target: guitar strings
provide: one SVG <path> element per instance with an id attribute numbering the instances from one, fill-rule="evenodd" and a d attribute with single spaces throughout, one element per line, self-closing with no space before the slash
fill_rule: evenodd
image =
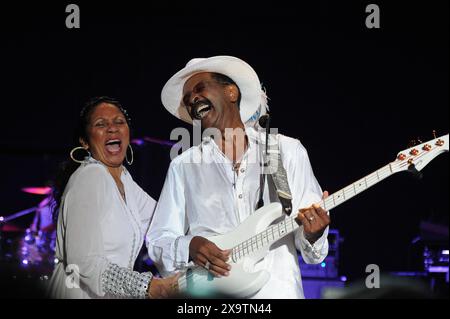
<path id="1" fill-rule="evenodd" d="M 288 234 L 292 230 L 298 226 L 295 225 L 299 225 L 295 222 L 296 215 L 294 215 L 281 222 L 277 224 L 271 226 L 267 229 L 263 231 L 243 242 L 234 248 L 233 249 L 236 255 L 239 255 L 238 259 L 246 255 L 245 249 L 247 252 L 254 251 L 254 245 L 260 242 L 262 246 L 269 244 L 270 232 L 274 241 L 277 236 L 277 240 Z M 340 202 L 342 203 L 348 199 L 350 193 L 352 197 L 357 195 L 356 191 L 351 189 L 345 189 L 349 187 L 348 186 L 340 191 L 343 193 L 344 201 Z M 320 202 L 321 206 L 326 207 L 326 206 L 330 207 L 330 204 L 336 201 L 331 197 L 335 195 L 334 194 L 328 198 Z M 365 179 L 368 184 L 374 181 L 378 182 L 383 179 L 377 177 L 368 175 Z M 378 170 L 389 170 L 388 165 Z M 284 228 L 285 232 L 283 234 L 280 227 Z M 265 244 L 263 240 L 266 237 L 267 243 Z M 278 233 L 276 236 L 277 230 L 274 229 L 278 227 Z M 335 206 L 328 209 L 331 209 L 338 205 L 333 205 Z M 256 249 L 259 249 L 258 245 Z M 375 185 L 373 184 L 368 187 Z M 339 191 L 335 193 L 339 193 Z M 328 201 L 328 205 L 326 204 Z M 374 173 L 370 174 L 373 175 Z"/>
<path id="2" fill-rule="evenodd" d="M 274 232 L 274 228 L 278 228 L 278 236 L 277 240 L 285 236 L 297 227 L 298 223 L 294 223 L 296 216 L 294 215 L 279 223 L 271 226 L 265 230 L 259 233 L 238 245 L 233 248 L 233 252 L 241 258 L 241 251 L 242 253 L 242 258 L 246 256 L 245 250 L 249 253 L 251 248 L 251 252 L 254 252 L 253 245 L 257 245 L 257 250 L 260 248 L 257 244 L 258 243 L 258 236 L 260 237 L 261 247 L 267 244 L 269 244 L 270 232 L 271 230 L 273 240 L 275 240 Z M 392 168 L 396 169 L 411 165 L 407 161 L 400 163 L 391 163 L 360 179 L 360 181 L 364 181 L 366 186 L 364 190 L 369 188 L 393 174 Z M 343 203 L 349 199 L 359 194 L 354 187 L 357 182 L 356 182 L 341 189 L 319 203 L 323 208 L 331 207 L 327 209 L 332 209 Z M 334 195 L 340 193 L 342 193 L 343 200 L 337 204 Z M 284 226 L 286 233 L 280 233 L 280 226 Z M 423 152 L 416 158 L 420 158 L 428 152 Z M 288 230 L 288 224 L 291 224 L 292 229 Z M 266 238 L 267 242 L 268 243 L 264 244 L 263 238 Z M 385 175 L 387 170 L 388 174 Z"/>
<path id="3" fill-rule="evenodd" d="M 287 235 L 291 230 L 295 230 L 297 223 L 294 224 L 296 216 L 294 215 L 279 223 L 271 226 L 265 230 L 246 240 L 234 248 L 233 251 L 241 257 L 241 251 L 244 258 L 246 254 L 245 250 L 254 252 L 253 245 L 258 243 L 258 236 L 260 237 L 261 247 L 265 245 L 263 239 L 264 238 L 268 239 L 266 244 L 269 244 L 270 232 L 272 232 L 272 237 L 275 241 L 274 228 L 278 228 L 278 236 L 277 240 Z M 325 208 L 332 209 L 348 200 L 349 199 L 359 194 L 354 187 L 357 182 L 351 184 L 336 192 L 319 203 L 319 205 Z M 364 181 L 366 186 L 364 190 L 365 190 L 383 180 L 393 174 L 391 164 L 395 168 L 411 165 L 406 162 L 403 163 L 391 163 L 360 179 L 360 181 Z M 337 193 L 342 193 L 343 200 L 341 202 L 336 204 L 336 200 L 334 197 Z M 280 233 L 280 226 L 284 226 L 286 233 Z M 288 230 L 287 225 L 291 224 L 292 229 Z M 424 152 L 417 156 L 419 158 L 426 153 Z M 386 176 L 386 171 L 389 173 Z"/>

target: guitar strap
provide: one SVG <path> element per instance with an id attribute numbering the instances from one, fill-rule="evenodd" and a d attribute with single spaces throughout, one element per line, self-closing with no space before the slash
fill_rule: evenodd
<path id="1" fill-rule="evenodd" d="M 267 149 L 267 157 L 264 161 L 268 164 L 264 166 L 264 173 L 268 176 L 274 187 L 276 191 L 279 200 L 282 205 L 284 212 L 289 216 L 292 211 L 292 197 L 287 177 L 287 174 L 282 162 L 280 147 L 279 142 L 278 135 L 273 134 L 269 134 L 268 137 L 269 141 Z M 264 189 L 263 186 L 262 184 L 261 189 Z"/>

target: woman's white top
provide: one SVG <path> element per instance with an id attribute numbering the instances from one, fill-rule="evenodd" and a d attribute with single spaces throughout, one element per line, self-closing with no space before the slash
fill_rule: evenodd
<path id="1" fill-rule="evenodd" d="M 60 206 L 57 227 L 56 257 L 58 261 L 49 284 L 49 293 L 52 298 L 93 298 L 118 296 L 123 297 L 144 297 L 151 278 L 151 273 L 138 273 L 133 271 L 133 266 L 143 244 L 143 241 L 155 209 L 156 201 L 152 198 L 135 183 L 128 171 L 124 167 L 121 177 L 125 192 L 125 201 L 122 197 L 112 176 L 104 165 L 91 158 L 86 163 L 81 165 L 71 176 L 64 192 Z"/>

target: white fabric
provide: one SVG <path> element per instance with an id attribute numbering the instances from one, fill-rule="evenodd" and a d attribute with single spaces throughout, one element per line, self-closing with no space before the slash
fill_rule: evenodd
<path id="1" fill-rule="evenodd" d="M 260 179 L 259 148 L 255 141 L 261 137 L 253 128 L 247 128 L 246 132 L 250 141 L 249 146 L 241 162 L 238 176 L 232 169 L 232 163 L 220 150 L 212 139 L 207 138 L 198 146 L 191 148 L 172 161 L 166 179 L 147 237 L 148 253 L 164 276 L 188 266 L 189 252 L 189 243 L 193 236 L 208 236 L 228 233 L 254 212 L 259 197 Z M 328 227 L 322 237 L 311 246 L 304 236 L 302 225 L 298 231 L 280 240 L 261 263 L 257 265 L 256 270 L 262 268 L 269 270 L 271 277 L 267 283 L 253 298 L 304 298 L 296 249 L 300 251 L 306 263 L 321 263 L 328 253 Z M 293 211 L 306 207 L 321 200 L 322 191 L 313 173 L 306 150 L 298 140 L 280 135 L 280 149 L 293 197 Z M 265 205 L 276 199 L 266 182 L 264 196 Z M 193 164 L 192 159 L 202 159 L 201 163 Z"/>
<path id="2" fill-rule="evenodd" d="M 50 296 L 54 298 L 97 298 L 105 295 L 101 283 L 101 276 L 109 263 L 113 263 L 121 267 L 125 267 L 131 270 L 138 255 L 157 203 L 134 182 L 130 174 L 124 169 L 121 176 L 121 180 L 124 185 L 126 204 L 122 198 L 113 178 L 104 165 L 90 158 L 89 164 L 82 164 L 72 175 L 66 187 L 61 204 L 58 218 L 56 256 L 59 261 L 56 266 L 50 282 L 49 291 Z M 80 288 L 73 287 L 79 282 Z"/>

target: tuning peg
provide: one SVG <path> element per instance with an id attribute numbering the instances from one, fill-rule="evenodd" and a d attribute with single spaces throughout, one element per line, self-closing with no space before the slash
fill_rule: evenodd
<path id="1" fill-rule="evenodd" d="M 423 143 L 420 138 L 419 136 L 417 139 L 417 141 L 420 145 L 421 144 Z"/>
<path id="2" fill-rule="evenodd" d="M 408 144 L 408 148 L 415 146 L 417 143 L 415 142 L 417 141 L 413 139 L 411 140 L 410 140 Z"/>
<path id="3" fill-rule="evenodd" d="M 437 138 L 436 134 L 437 134 L 436 130 L 433 130 L 432 132 L 434 140 L 435 139 Z"/>
<path id="4" fill-rule="evenodd" d="M 426 144 L 421 148 L 426 151 L 430 151 L 432 149 L 431 145 L 427 144 Z"/>

